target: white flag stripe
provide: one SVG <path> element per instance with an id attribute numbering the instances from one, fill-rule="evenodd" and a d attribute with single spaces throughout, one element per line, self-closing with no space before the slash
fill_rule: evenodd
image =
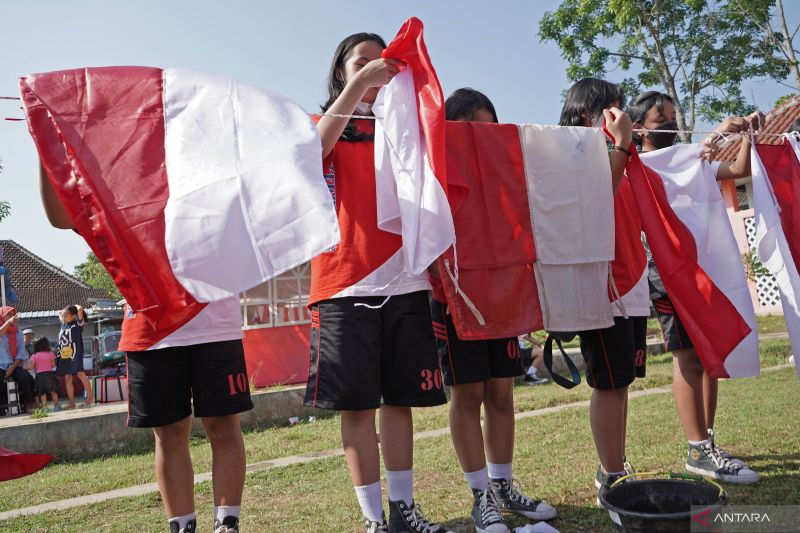
<path id="1" fill-rule="evenodd" d="M 165 241 L 171 265 L 178 280 L 198 301 L 214 301 L 235 295 L 304 262 L 339 241 L 338 224 L 333 203 L 322 174 L 321 145 L 317 129 L 302 108 L 283 96 L 246 85 L 229 78 L 222 78 L 182 69 L 165 69 L 164 76 L 165 149 L 170 196 L 165 211 Z"/>
<path id="2" fill-rule="evenodd" d="M 800 276 L 791 255 L 786 237 L 782 228 L 777 204 L 763 164 L 754 146 L 751 150 L 751 160 L 753 195 L 756 225 L 756 246 L 760 261 L 776 279 L 786 323 L 795 359 L 800 355 L 800 293 Z M 800 377 L 800 364 L 795 367 Z M 792 145 L 796 147 L 796 141 L 792 140 Z"/>

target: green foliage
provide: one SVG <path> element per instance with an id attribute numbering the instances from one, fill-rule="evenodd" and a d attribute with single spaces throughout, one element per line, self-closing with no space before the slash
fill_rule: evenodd
<path id="1" fill-rule="evenodd" d="M 99 261 L 94 254 L 90 252 L 87 256 L 87 260 L 75 267 L 75 276 L 84 283 L 92 287 L 104 290 L 110 298 L 118 300 L 123 298 L 112 278 L 106 269 Z"/>
<path id="2" fill-rule="evenodd" d="M 1 221 L 5 218 L 10 215 L 11 207 L 10 203 L 7 201 L 0 201 L 0 221 Z"/>
<path id="3" fill-rule="evenodd" d="M 755 282 L 757 278 L 771 275 L 769 271 L 761 262 L 756 252 L 752 250 L 749 250 L 742 255 L 745 271 L 747 278 L 754 282 Z"/>
<path id="4" fill-rule="evenodd" d="M 769 19 L 771 1 L 767 0 L 749 1 L 747 17 L 731 5 L 732 0 L 564 0 L 556 10 L 545 14 L 539 25 L 540 40 L 556 42 L 569 65 L 567 72 L 569 79 L 576 80 L 586 77 L 605 77 L 610 71 L 630 74 L 622 82 L 629 92 L 629 97 L 646 88 L 659 87 L 675 99 L 679 125 L 683 129 L 693 129 L 698 118 L 714 122 L 730 114 L 744 114 L 753 110 L 739 88 L 744 80 L 769 76 L 781 79 L 788 75 L 788 68 L 778 55 L 778 46 L 764 39 L 757 20 Z"/>

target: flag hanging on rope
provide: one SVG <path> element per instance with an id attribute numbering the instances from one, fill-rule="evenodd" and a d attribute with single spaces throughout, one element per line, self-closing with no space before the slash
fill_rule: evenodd
<path id="1" fill-rule="evenodd" d="M 639 155 L 642 162 L 660 178 L 664 193 L 672 211 L 692 236 L 692 242 L 685 242 L 686 246 L 694 245 L 698 265 L 711 281 L 727 298 L 750 329 L 750 333 L 745 337 L 727 354 L 719 354 L 724 360 L 722 364 L 728 377 L 743 377 L 759 375 L 759 360 L 758 333 L 754 309 L 740 254 L 716 179 L 716 174 L 712 166 L 696 157 L 700 146 L 683 144 Z M 727 327 L 723 315 L 719 315 L 720 327 Z M 675 296 L 670 292 L 670 298 L 674 300 Z"/>
<path id="2" fill-rule="evenodd" d="M 108 67 L 79 69 L 26 76 L 19 83 L 29 128 L 46 173 L 79 232 L 106 268 L 134 311 L 144 313 L 165 335 L 179 328 L 203 309 L 203 303 L 231 297 L 303 262 L 338 242 L 336 214 L 320 168 L 321 146 L 317 130 L 308 115 L 297 105 L 282 96 L 237 82 L 187 70 L 140 67 Z"/>
<path id="3" fill-rule="evenodd" d="M 751 328 L 738 309 L 702 267 L 696 239 L 691 230 L 671 207 L 662 177 L 654 170 L 646 166 L 631 144 L 632 155 L 628 162 L 626 169 L 641 218 L 643 228 L 655 262 L 670 298 L 686 329 L 705 368 L 711 377 L 720 378 L 753 375 L 758 372 L 746 357 L 744 364 L 737 358 L 735 367 L 729 369 L 725 362 L 729 356 L 751 332 Z"/>
<path id="4" fill-rule="evenodd" d="M 797 204 L 800 199 L 800 164 L 797 138 L 793 134 L 782 145 L 757 145 L 752 148 L 751 155 L 752 181 L 756 228 L 756 238 L 755 247 L 761 262 L 776 279 L 785 320 L 795 359 L 800 355 L 800 258 L 800 209 Z M 797 369 L 800 376 L 800 364 Z"/>
<path id="5" fill-rule="evenodd" d="M 446 250 L 453 244 L 454 230 L 448 195 L 458 195 L 459 191 L 449 191 L 446 171 L 445 116 L 443 93 L 424 43 L 422 22 L 414 17 L 405 22 L 394 39 L 383 52 L 383 57 L 402 61 L 405 67 L 392 81 L 380 90 L 373 107 L 373 112 L 377 118 L 375 129 L 375 154 L 378 228 L 402 236 L 405 271 L 412 276 L 422 274 Z"/>

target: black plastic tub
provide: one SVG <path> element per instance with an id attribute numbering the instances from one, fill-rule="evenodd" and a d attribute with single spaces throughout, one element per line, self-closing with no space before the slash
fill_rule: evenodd
<path id="1" fill-rule="evenodd" d="M 691 506 L 701 506 L 715 508 L 727 504 L 727 494 L 718 487 L 705 481 L 685 479 L 634 479 L 614 486 L 600 494 L 601 502 L 608 511 L 617 531 L 629 533 L 668 533 L 690 530 L 692 517 Z"/>

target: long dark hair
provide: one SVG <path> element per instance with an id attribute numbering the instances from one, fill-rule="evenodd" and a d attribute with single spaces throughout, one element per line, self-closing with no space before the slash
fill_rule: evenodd
<path id="1" fill-rule="evenodd" d="M 489 98 L 481 92 L 471 88 L 467 87 L 458 89 L 451 94 L 445 102 L 446 120 L 462 120 L 471 121 L 478 110 L 484 108 L 490 112 L 495 123 L 499 122 L 493 105 Z"/>
<path id="2" fill-rule="evenodd" d="M 332 60 L 327 81 L 328 99 L 321 107 L 323 113 L 327 111 L 341 94 L 346 84 L 344 77 L 344 65 L 355 47 L 363 42 L 372 41 L 386 49 L 386 44 L 382 37 L 373 33 L 361 32 L 349 36 L 340 42 L 336 49 Z M 340 139 L 344 141 L 361 141 L 372 137 L 359 132 L 351 119 L 344 130 Z"/>
<path id="3" fill-rule="evenodd" d="M 613 83 L 595 78 L 585 78 L 575 83 L 568 91 L 558 125 L 565 126 L 584 126 L 584 114 L 592 120 L 611 104 L 619 101 L 619 108 L 624 107 L 624 93 L 621 87 Z"/>
<path id="4" fill-rule="evenodd" d="M 663 114 L 665 102 L 675 103 L 673 99 L 670 95 L 656 91 L 648 91 L 639 94 L 627 108 L 626 111 L 630 117 L 632 122 L 642 125 L 646 117 L 647 113 L 651 108 L 656 107 L 659 112 Z M 634 132 L 633 137 L 634 143 L 641 148 L 642 140 L 640 135 Z"/>
<path id="5" fill-rule="evenodd" d="M 35 352 L 47 352 L 51 350 L 49 339 L 46 337 L 40 337 L 35 340 L 33 347 Z"/>

